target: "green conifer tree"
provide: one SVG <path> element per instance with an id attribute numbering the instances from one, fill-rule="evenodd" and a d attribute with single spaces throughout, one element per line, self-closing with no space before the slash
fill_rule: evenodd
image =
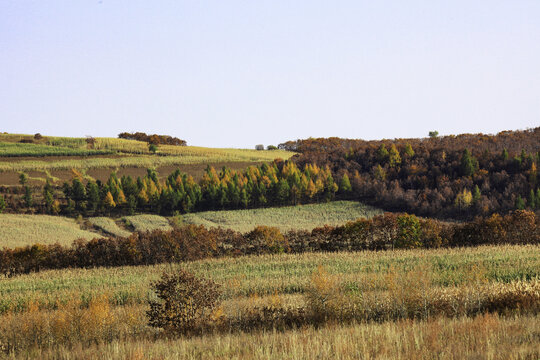
<path id="1" fill-rule="evenodd" d="M 352 188 L 349 177 L 348 176 L 346 172 L 341 179 L 339 186 L 339 192 L 343 194 L 347 194 L 351 192 L 352 190 Z"/>

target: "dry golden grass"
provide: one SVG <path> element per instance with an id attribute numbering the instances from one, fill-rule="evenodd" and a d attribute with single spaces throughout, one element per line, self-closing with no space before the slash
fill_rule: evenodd
<path id="1" fill-rule="evenodd" d="M 100 236 L 98 233 L 82 230 L 75 220 L 68 218 L 55 216 L 41 215 L 0 214 L 0 247 L 15 248 L 30 245 L 37 243 L 44 244 L 51 244 L 58 243 L 62 245 L 71 245 L 77 238 L 92 239 Z"/>
<path id="2" fill-rule="evenodd" d="M 401 320 L 395 322 L 373 323 L 362 323 L 346 325 L 330 325 L 319 328 L 308 326 L 300 329 L 285 331 L 262 331 L 207 335 L 193 338 L 165 339 L 155 340 L 139 334 L 143 329 L 123 313 L 112 313 L 110 320 L 102 316 L 108 312 L 98 311 L 97 319 L 103 319 L 105 325 L 97 329 L 91 326 L 85 329 L 78 337 L 85 339 L 90 334 L 106 337 L 106 328 L 119 321 L 126 321 L 122 334 L 132 339 L 113 337 L 112 341 L 103 341 L 85 346 L 80 343 L 52 348 L 30 348 L 17 354 L 11 354 L 10 358 L 71 359 L 93 359 L 97 358 L 116 359 L 329 359 L 502 359 L 537 359 L 540 355 L 540 341 L 538 337 L 540 319 L 538 315 L 524 315 L 512 317 L 501 317 L 496 314 L 487 314 L 474 317 L 464 317 L 455 319 L 435 318 L 424 321 Z M 43 331 L 39 326 L 35 331 Z M 63 323 L 63 317 L 57 321 Z M 88 320 L 89 324 L 96 322 Z M 63 327 L 59 326 L 61 334 Z"/>
<path id="3" fill-rule="evenodd" d="M 146 326 L 146 300 L 155 296 L 148 293 L 150 280 L 155 279 L 164 270 L 174 271 L 178 265 L 105 269 L 50 271 L 3 280 L 0 284 L 0 298 L 27 302 L 23 307 L 6 309 L 0 317 L 0 347 L 12 352 L 11 357 L 22 356 L 44 358 L 82 358 L 100 353 L 107 358 L 129 358 L 144 345 L 144 357 L 167 358 L 179 353 L 194 359 L 204 356 L 256 358 L 371 357 L 393 358 L 398 354 L 404 358 L 449 358 L 492 353 L 492 358 L 520 358 L 537 354 L 539 343 L 538 311 L 540 304 L 540 282 L 538 278 L 538 246 L 494 246 L 468 249 L 416 250 L 409 251 L 268 256 L 206 260 L 180 265 L 194 272 L 222 284 L 224 292 L 222 306 L 207 320 L 216 333 L 201 337 L 167 340 L 155 330 Z M 288 311 L 299 314 L 303 329 L 283 332 L 255 330 L 254 318 L 266 326 L 278 325 Z M 129 287 L 139 292 L 139 301 L 121 301 Z M 270 309 L 273 315 L 265 320 L 257 316 L 263 308 Z M 332 324 L 317 330 L 311 327 L 311 323 Z M 47 306 L 34 294 L 49 296 Z M 298 292 L 290 294 L 291 286 L 299 280 Z M 488 310 L 498 312 L 509 317 L 483 314 Z M 375 319 L 382 324 L 364 323 L 368 319 Z M 423 321 L 399 320 L 422 317 Z M 241 329 L 252 329 L 250 333 L 237 332 Z M 505 344 L 504 350 L 499 349 L 497 344 Z"/>

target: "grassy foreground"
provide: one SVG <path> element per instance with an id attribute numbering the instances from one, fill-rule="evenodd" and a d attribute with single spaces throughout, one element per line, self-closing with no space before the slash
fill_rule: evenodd
<path id="1" fill-rule="evenodd" d="M 456 358 L 485 356 L 504 359 L 535 358 L 539 348 L 538 328 L 540 247 L 529 245 L 452 249 L 252 256 L 204 260 L 178 265 L 170 265 L 49 271 L 3 279 L 0 283 L 0 351 L 14 358 L 93 358 L 99 354 L 108 358 L 246 358 L 250 359 L 355 358 Z M 155 298 L 148 285 L 164 271 L 174 271 L 179 265 L 222 286 L 221 306 L 211 314 L 211 331 L 200 337 L 182 338 L 168 337 L 146 324 L 147 299 Z M 284 326 L 280 331 L 270 329 L 288 317 L 287 313 L 300 319 L 302 326 Z M 310 321 L 321 310 L 331 318 L 320 328 L 313 328 Z M 263 309 L 271 309 L 271 318 L 260 318 Z"/>
<path id="2" fill-rule="evenodd" d="M 304 292 L 311 279 L 311 274 L 321 265 L 331 274 L 338 276 L 340 280 L 363 291 L 381 291 L 389 288 L 389 274 L 410 272 L 423 262 L 429 269 L 429 275 L 434 286 L 445 287 L 465 284 L 479 277 L 490 283 L 506 283 L 517 280 L 529 280 L 540 276 L 540 246 L 522 246 L 484 246 L 475 248 L 424 250 L 407 250 L 382 252 L 322 253 L 252 256 L 201 260 L 182 264 L 166 264 L 151 266 L 127 266 L 116 268 L 70 269 L 48 271 L 2 279 L 0 283 L 0 313 L 25 311 L 32 303 L 42 309 L 54 309 L 58 301 L 63 302 L 76 297 L 85 304 L 103 294 L 107 294 L 113 306 L 145 304 L 151 293 L 148 284 L 157 279 L 163 271 L 173 270 L 180 266 L 200 276 L 212 279 L 222 285 L 223 299 L 228 300 L 258 296 L 280 295 L 295 296 Z"/>
<path id="3" fill-rule="evenodd" d="M 282 231 L 293 230 L 311 230 L 316 227 L 327 225 L 339 225 L 361 218 L 371 217 L 383 213 L 379 209 L 354 201 L 337 201 L 327 203 L 292 206 L 277 208 L 270 208 L 243 210 L 217 211 L 208 211 L 183 215 L 178 217 L 179 222 L 189 224 L 203 225 L 208 228 L 213 227 L 220 227 L 242 232 L 248 232 L 258 225 L 277 227 Z"/>
<path id="4" fill-rule="evenodd" d="M 487 314 L 476 317 L 465 317 L 456 319 L 438 318 L 425 321 L 407 321 L 344 325 L 332 325 L 317 329 L 310 327 L 283 332 L 273 331 L 209 335 L 201 337 L 164 340 L 115 341 L 109 344 L 95 345 L 88 348 L 63 348 L 48 350 L 34 350 L 20 356 L 15 356 L 11 358 L 70 359 L 92 359 L 96 358 L 119 359 L 284 359 L 433 359 L 499 359 L 503 360 L 536 359 L 540 356 L 540 344 L 538 337 L 540 317 L 532 316 L 500 317 L 496 314 Z"/>

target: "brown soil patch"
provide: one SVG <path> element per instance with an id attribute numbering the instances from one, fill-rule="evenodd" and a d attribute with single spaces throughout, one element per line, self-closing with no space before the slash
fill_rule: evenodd
<path id="1" fill-rule="evenodd" d="M 70 160 L 78 160 L 92 158 L 122 158 L 127 156 L 119 154 L 111 154 L 109 155 L 93 155 L 83 156 L 79 155 L 75 156 L 44 156 L 42 157 L 30 156 L 12 157 L 0 156 L 0 162 L 16 162 L 28 160 L 35 161 L 48 161 L 53 162 L 51 161 Z"/>
<path id="2" fill-rule="evenodd" d="M 256 165 L 261 164 L 256 162 L 223 162 L 219 163 L 170 165 L 159 167 L 157 170 L 159 178 L 163 179 L 177 169 L 194 177 L 196 181 L 201 179 L 207 166 L 210 165 L 218 170 L 225 166 L 234 170 L 243 170 L 252 165 Z M 7 186 L 19 185 L 19 172 L 0 172 L 0 185 Z M 117 169 L 117 176 L 129 175 L 133 178 L 142 177 L 146 175 L 147 171 L 145 168 L 128 167 Z M 73 174 L 71 170 L 50 170 L 49 173 L 55 178 L 59 178 L 53 183 L 59 187 L 63 182 L 72 180 Z M 109 177 L 113 169 L 107 168 L 101 169 L 88 169 L 85 174 L 96 180 L 106 181 Z M 31 171 L 27 173 L 30 178 L 29 185 L 34 186 L 43 186 L 47 175 L 44 171 Z M 31 178 L 39 178 L 44 180 L 35 180 Z M 66 157 L 70 159 L 75 157 Z M 61 157 L 54 157 L 57 159 Z"/>

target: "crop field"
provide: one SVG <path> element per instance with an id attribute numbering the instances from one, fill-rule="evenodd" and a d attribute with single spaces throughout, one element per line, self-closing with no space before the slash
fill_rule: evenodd
<path id="1" fill-rule="evenodd" d="M 118 224 L 114 219 L 106 217 L 92 217 L 88 218 L 88 222 L 93 226 L 106 234 L 108 234 L 116 236 L 127 237 L 131 235 L 131 233 L 118 225 Z"/>
<path id="2" fill-rule="evenodd" d="M 456 307 L 462 300 L 471 308 L 494 297 L 499 292 L 524 291 L 532 294 L 539 286 L 540 246 L 491 246 L 479 248 L 345 253 L 326 253 L 295 255 L 273 255 L 203 260 L 177 265 L 57 270 L 6 278 L 0 282 L 0 334 L 0 340 L 18 350 L 11 355 L 46 358 L 91 358 L 91 354 L 107 354 L 108 359 L 139 356 L 161 358 L 183 354 L 190 358 L 199 358 L 205 353 L 224 358 L 302 358 L 337 353 L 339 358 L 354 358 L 361 354 L 368 355 L 381 354 L 430 359 L 433 351 L 449 351 L 456 348 L 457 354 L 485 354 L 486 349 L 501 352 L 497 358 L 519 358 L 518 353 L 529 356 L 539 353 L 538 316 L 534 310 L 503 317 L 497 314 L 444 318 L 428 316 L 422 320 L 404 320 L 332 324 L 317 329 L 310 326 L 283 331 L 227 332 L 187 338 L 163 338 L 152 328 L 146 326 L 146 302 L 154 296 L 148 285 L 164 271 L 172 271 L 181 267 L 215 281 L 222 286 L 221 310 L 226 319 L 237 322 L 263 306 L 291 309 L 308 306 L 310 289 L 320 280 L 313 275 L 325 269 L 323 284 L 337 280 L 341 287 L 361 296 L 365 314 L 377 314 L 384 309 L 397 309 L 396 317 L 409 306 L 420 306 L 415 296 L 431 303 L 431 295 L 452 300 Z M 281 350 L 274 349 L 278 343 Z"/>
<path id="3" fill-rule="evenodd" d="M 167 231 L 172 229 L 168 219 L 164 217 L 156 215 L 145 214 L 141 215 L 126 216 L 122 218 L 127 227 L 131 227 L 135 231 L 141 232 L 157 230 L 162 230 Z"/>
<path id="4" fill-rule="evenodd" d="M 242 232 L 248 232 L 258 225 L 262 225 L 276 227 L 283 231 L 294 229 L 312 230 L 313 228 L 325 225 L 339 225 L 361 218 L 368 218 L 382 213 L 382 210 L 354 201 L 336 201 L 327 203 L 291 206 L 276 208 L 251 209 L 247 210 L 215 211 L 200 212 L 178 216 L 177 220 L 181 223 L 201 225 L 208 227 L 220 227 Z"/>
<path id="5" fill-rule="evenodd" d="M 73 241 L 79 238 L 92 239 L 100 236 L 100 234 L 84 230 L 82 230 L 75 220 L 68 218 L 55 216 L 41 215 L 30 215 L 0 214 L 0 247 L 14 248 L 38 243 L 43 244 L 51 244 L 58 243 L 62 245 L 71 245 Z"/>
<path id="6" fill-rule="evenodd" d="M 212 279 L 223 286 L 223 299 L 229 300 L 254 296 L 269 296 L 275 294 L 294 296 L 303 293 L 313 272 L 321 265 L 331 274 L 338 276 L 343 282 L 356 285 L 359 290 L 376 291 L 388 289 L 388 274 L 394 272 L 405 274 L 421 264 L 426 264 L 433 286 L 445 287 L 465 284 L 479 276 L 492 283 L 506 283 L 517 280 L 529 280 L 540 276 L 540 246 L 487 246 L 478 248 L 371 252 L 290 254 L 255 256 L 201 260 L 178 265 L 168 264 L 149 266 L 129 266 L 114 268 L 74 269 L 46 271 L 4 279 L 0 283 L 0 312 L 21 310 L 33 302 L 46 309 L 54 308 L 57 301 L 65 301 L 76 296 L 85 302 L 104 293 L 108 294 L 113 305 L 143 305 L 150 295 L 148 284 L 158 278 L 162 272 L 181 267 L 193 272 L 197 275 Z"/>
<path id="7" fill-rule="evenodd" d="M 252 149 L 212 148 L 188 146 L 159 145 L 156 154 L 150 154 L 147 142 L 112 138 L 96 138 L 92 149 L 89 148 L 85 138 L 53 137 L 45 136 L 37 141 L 33 135 L 9 134 L 0 134 L 0 185 L 17 185 L 19 172 L 32 173 L 31 185 L 41 185 L 47 179 L 60 184 L 64 181 L 70 181 L 72 168 L 87 173 L 94 179 L 106 180 L 111 172 L 116 171 L 120 176 L 126 174 L 137 176 L 144 175 L 147 168 L 155 169 L 164 176 L 179 168 L 196 178 L 200 177 L 208 164 L 218 168 L 226 166 L 236 170 L 245 169 L 247 166 L 272 161 L 277 158 L 288 159 L 295 153 L 283 150 L 259 151 Z M 32 143 L 20 143 L 26 141 Z"/>
<path id="8" fill-rule="evenodd" d="M 112 154 L 112 151 L 83 149 L 75 149 L 67 147 L 52 146 L 37 144 L 15 143 L 0 143 L 0 157 L 35 157 L 58 156 L 84 156 L 101 155 Z"/>
<path id="9" fill-rule="evenodd" d="M 258 163 L 266 161 L 271 161 L 279 157 L 283 158 L 283 156 L 271 151 L 260 152 L 248 150 L 240 150 L 232 149 L 228 151 L 211 149 L 203 151 L 196 151 L 187 153 L 183 155 L 160 156 L 150 155 L 137 155 L 117 157 L 105 157 L 82 159 L 72 159 L 20 160 L 0 161 L 0 171 L 60 170 L 79 169 L 89 169 L 102 168 L 113 169 L 126 167 L 153 168 L 164 166 L 191 164 L 202 164 L 229 162 L 247 162 Z M 288 154 L 287 158 L 293 154 Z"/>

